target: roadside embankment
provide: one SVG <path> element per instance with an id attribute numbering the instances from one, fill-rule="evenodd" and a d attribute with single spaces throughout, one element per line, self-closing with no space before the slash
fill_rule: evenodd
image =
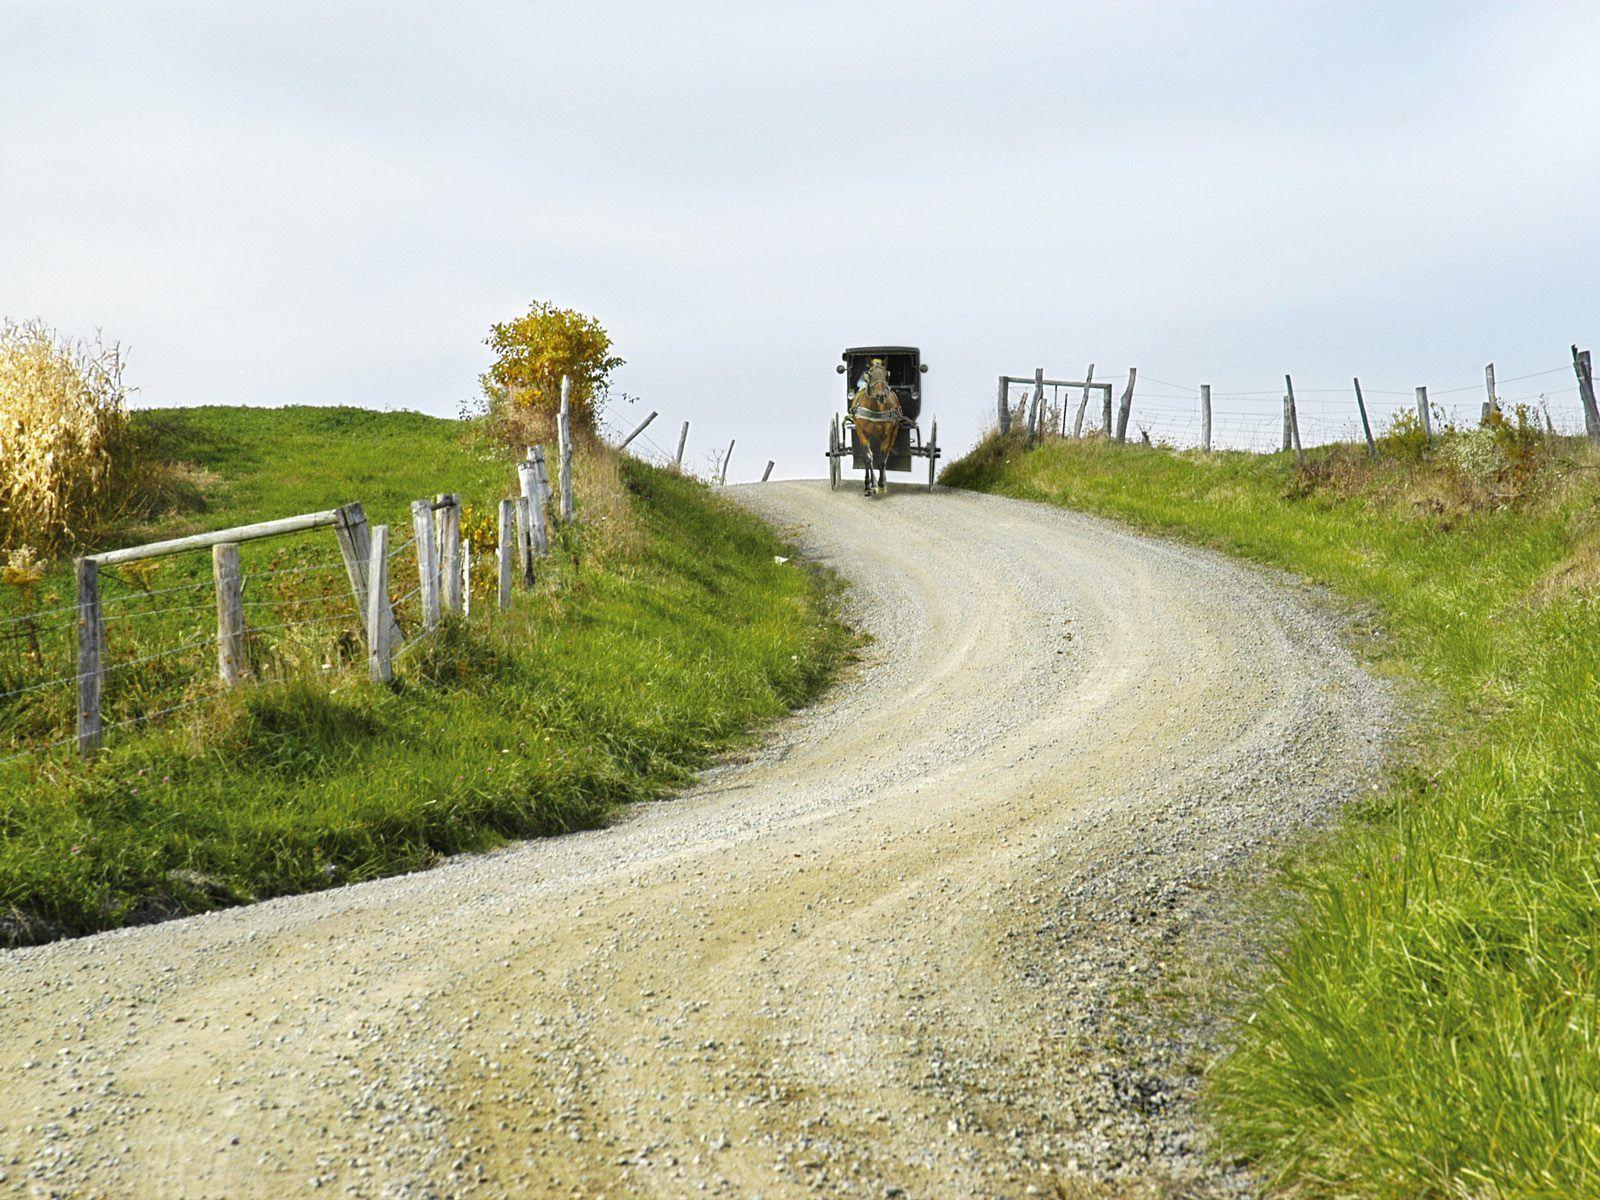
<path id="1" fill-rule="evenodd" d="M 1412 685 L 1419 702 L 1409 749 L 1384 792 L 1350 809 L 1338 829 L 1306 846 L 1266 905 L 1282 905 L 1290 931 L 1235 1028 L 1235 1049 L 1213 1072 L 1212 1093 L 1228 1144 L 1307 1196 L 1572 1196 L 1600 1194 L 1600 946 L 1594 930 L 1600 862 L 1600 656 L 1600 463 L 1590 446 L 1503 424 L 1498 429 L 1451 431 L 1431 446 L 1408 430 L 1384 440 L 1376 464 L 1353 446 L 1310 451 L 1302 468 L 1283 455 L 1211 454 L 1053 439 L 1031 450 L 1015 439 L 990 438 L 943 473 L 944 483 L 1096 513 L 1286 569 L 1354 601 L 1373 617 L 1367 656 Z"/>
<path id="2" fill-rule="evenodd" d="M 154 573 L 119 580 L 107 634 L 115 656 L 108 703 L 181 709 L 169 718 L 120 730 L 90 764 L 59 748 L 0 763 L 0 944 L 37 942 L 425 867 L 450 854 L 598 824 L 615 806 L 673 789 L 754 728 L 818 693 L 841 658 L 848 637 L 833 618 L 829 582 L 797 561 L 779 562 L 785 548 L 766 526 L 697 483 L 594 448 L 579 462 L 580 522 L 559 537 L 509 611 L 495 612 L 494 510 L 516 479 L 505 457 L 464 439 L 462 422 L 346 409 L 207 409 L 137 414 L 185 500 L 127 536 L 140 541 L 365 500 L 370 519 L 408 531 L 410 499 L 459 491 L 478 559 L 471 613 L 416 649 L 389 688 L 368 682 L 357 617 L 330 532 L 245 555 L 245 610 L 250 628 L 306 634 L 252 659 L 254 683 L 218 690 L 210 554 L 156 560 Z M 18 642 L 14 697 L 0 699 L 0 730 L 23 749 L 61 734 L 58 693 L 28 689 L 33 678 L 71 672 L 71 611 L 41 623 L 37 645 Z M 33 588 L 39 606 L 71 604 L 70 562 Z M 394 563 L 393 594 L 417 589 L 414 559 Z"/>

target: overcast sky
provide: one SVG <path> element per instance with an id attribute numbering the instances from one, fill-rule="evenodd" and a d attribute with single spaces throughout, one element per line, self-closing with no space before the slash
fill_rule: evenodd
<path id="1" fill-rule="evenodd" d="M 693 464 L 737 436 L 732 477 L 752 477 L 773 457 L 781 475 L 820 475 L 827 419 L 839 405 L 838 350 L 863 341 L 918 343 L 930 365 L 924 404 L 956 451 L 992 416 L 997 373 L 1119 376 L 1139 366 L 1135 414 L 1176 437 L 1192 418 L 1191 387 L 1212 382 L 1220 411 L 1268 421 L 1288 370 L 1312 422 L 1348 420 L 1350 376 L 1396 403 L 1414 384 L 1474 388 L 1492 358 L 1511 398 L 1542 392 L 1572 412 L 1570 372 L 1518 378 L 1563 366 L 1569 342 L 1600 341 L 1596 238 L 1600 215 L 1600 15 L 1591 3 L 1358 2 L 949 4 L 292 3 L 0 0 L 0 313 L 123 340 L 141 405 L 340 403 L 451 414 L 475 391 L 487 325 L 542 297 L 598 316 L 627 360 L 616 384 L 662 414 L 652 438 L 669 447 L 687 417 Z"/>

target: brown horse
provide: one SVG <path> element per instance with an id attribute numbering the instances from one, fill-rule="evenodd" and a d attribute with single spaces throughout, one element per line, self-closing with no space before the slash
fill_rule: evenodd
<path id="1" fill-rule="evenodd" d="M 867 446 L 869 462 L 863 494 L 869 497 L 874 493 L 874 477 L 876 473 L 876 491 L 887 492 L 886 462 L 895 445 L 900 428 L 904 421 L 899 399 L 887 380 L 887 373 L 883 360 L 873 358 L 860 386 L 853 396 L 850 410 L 856 437 Z"/>

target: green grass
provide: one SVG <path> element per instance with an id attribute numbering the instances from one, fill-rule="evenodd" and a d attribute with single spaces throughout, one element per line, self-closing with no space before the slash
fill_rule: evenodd
<path id="1" fill-rule="evenodd" d="M 183 667 L 175 684 L 207 699 L 174 721 L 118 731 L 95 762 L 83 766 L 61 753 L 0 765 L 0 917 L 11 939 L 37 940 L 423 867 L 444 855 L 598 824 L 616 805 L 665 793 L 765 721 L 817 694 L 848 647 L 825 577 L 773 559 L 784 550 L 770 530 L 694 482 L 599 453 L 579 461 L 580 525 L 542 569 L 538 587 L 492 619 L 492 569 L 485 558 L 475 582 L 476 613 L 402 659 L 392 689 L 369 685 L 338 621 L 303 645 L 304 660 L 260 684 L 213 696 L 206 648 Z M 362 501 L 374 521 L 401 521 L 411 498 L 452 489 L 481 517 L 511 488 L 510 463 L 463 441 L 461 424 L 414 415 L 320 409 L 204 409 L 144 416 L 194 492 L 186 509 L 124 530 L 120 541 Z M 156 627 L 147 644 L 165 644 L 192 628 L 215 631 L 210 613 L 163 615 L 164 593 L 141 604 Z M 284 604 L 341 603 L 349 593 L 341 572 L 307 573 Z M 292 554 L 263 550 L 257 567 L 328 559 L 334 543 L 327 532 L 305 537 Z M 206 586 L 209 555 L 164 566 L 155 587 Z"/>
<path id="2" fill-rule="evenodd" d="M 1349 448 L 1314 454 L 1304 470 L 1280 456 L 1184 453 L 1054 440 L 1035 450 L 992 438 L 945 472 L 945 482 L 1099 513 L 1294 571 L 1374 610 L 1383 633 L 1368 650 L 1416 685 L 1425 702 L 1391 786 L 1297 856 L 1288 879 L 1290 931 L 1236 1030 L 1235 1049 L 1213 1070 L 1211 1091 L 1227 1149 L 1254 1160 L 1297 1195 L 1395 1197 L 1572 1197 L 1600 1195 L 1600 486 L 1595 455 L 1577 443 L 1522 449 L 1487 474 L 1470 472 L 1488 438 L 1463 433 L 1427 461 L 1402 461 L 1404 445 L 1375 467 Z"/>

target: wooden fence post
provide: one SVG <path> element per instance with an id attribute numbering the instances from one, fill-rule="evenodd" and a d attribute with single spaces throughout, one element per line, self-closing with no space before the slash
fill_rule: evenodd
<path id="1" fill-rule="evenodd" d="M 454 494 L 438 494 L 435 499 L 435 515 L 441 586 L 442 610 L 459 615 L 463 610 L 463 583 L 461 561 L 461 536 L 459 495 Z"/>
<path id="2" fill-rule="evenodd" d="M 1120 404 L 1117 421 L 1116 440 L 1119 444 L 1125 442 L 1127 428 L 1135 386 L 1137 367 L 1130 367 L 1127 383 Z"/>
<path id="3" fill-rule="evenodd" d="M 1009 404 L 1009 378 L 1001 374 L 998 381 L 997 398 L 997 417 L 999 433 L 1004 436 L 1009 430 L 1010 417 Z"/>
<path id="4" fill-rule="evenodd" d="M 563 376 L 561 383 L 561 402 L 558 427 L 560 437 L 561 499 L 560 515 L 563 523 L 573 521 L 574 513 L 573 457 L 574 452 L 570 410 L 571 377 Z"/>
<path id="5" fill-rule="evenodd" d="M 550 507 L 550 499 L 554 498 L 555 492 L 550 486 L 550 477 L 544 465 L 544 444 L 535 443 L 528 447 L 525 461 L 533 463 L 533 476 L 539 483 L 539 493 L 536 497 L 528 491 L 522 491 L 528 498 L 541 502 L 546 507 Z M 518 474 L 518 483 L 522 479 L 522 475 Z"/>
<path id="6" fill-rule="evenodd" d="M 517 558 L 520 567 L 524 589 L 532 588 L 535 580 L 535 563 L 537 555 L 534 543 L 533 532 L 532 504 L 528 497 L 518 497 L 515 503 L 516 510 Z"/>
<path id="7" fill-rule="evenodd" d="M 515 552 L 513 542 L 516 520 L 516 505 L 512 499 L 501 499 L 499 506 L 497 561 L 498 608 L 502 611 L 509 609 L 511 604 L 512 579 L 515 562 Z"/>
<path id="8" fill-rule="evenodd" d="M 1288 452 L 1292 446 L 1292 436 L 1290 426 L 1290 398 L 1285 392 L 1282 402 L 1282 423 L 1281 452 Z"/>
<path id="9" fill-rule="evenodd" d="M 536 444 L 533 449 L 536 486 L 529 498 L 530 502 L 530 537 L 535 553 L 542 558 L 548 553 L 550 544 L 551 506 L 553 495 L 542 445 Z"/>
<path id="10" fill-rule="evenodd" d="M 336 520 L 333 527 L 353 593 L 357 612 L 363 614 L 367 611 L 367 573 L 370 556 L 370 529 L 363 505 L 358 502 L 346 505 L 336 511 Z M 398 643 L 404 639 L 396 619 L 390 614 L 391 627 L 387 635 L 392 643 Z"/>
<path id="11" fill-rule="evenodd" d="M 1211 452 L 1212 430 L 1211 390 L 1209 384 L 1202 384 L 1200 388 L 1201 420 L 1201 448 L 1203 453 Z"/>
<path id="12" fill-rule="evenodd" d="M 88 758 L 100 747 L 102 739 L 101 701 L 104 679 L 103 655 L 104 629 L 98 578 L 98 563 L 89 557 L 75 560 L 77 619 L 77 650 L 76 661 L 77 683 L 76 738 L 78 753 Z"/>
<path id="13" fill-rule="evenodd" d="M 723 462 L 719 476 L 719 485 L 726 485 L 726 477 L 728 468 L 733 450 L 736 443 L 736 439 L 731 439 L 730 443 Z"/>
<path id="14" fill-rule="evenodd" d="M 517 465 L 517 470 L 520 496 L 529 500 L 533 511 L 542 510 L 543 487 L 539 480 L 538 467 L 534 457 L 537 447 L 529 446 L 525 459 Z M 539 536 L 535 531 L 532 535 L 536 547 L 538 546 Z M 511 513 L 514 522 L 515 516 L 515 505 Z"/>
<path id="15" fill-rule="evenodd" d="M 558 409 L 556 427 L 557 439 L 555 469 L 556 475 L 554 482 L 558 495 L 561 481 L 560 475 L 565 454 L 566 424 L 567 408 L 566 403 L 562 403 Z M 555 520 L 564 519 L 564 513 L 558 505 L 552 515 L 552 524 Z M 563 400 L 568 395 L 567 377 L 563 376 L 562 383 Z"/>
<path id="16" fill-rule="evenodd" d="M 1287 413 L 1292 445 L 1298 463 L 1304 464 L 1304 454 L 1298 424 L 1296 404 L 1290 375 L 1285 374 L 1286 390 Z"/>
<path id="17" fill-rule="evenodd" d="M 1037 367 L 1034 376 L 1034 389 L 1029 414 L 1029 443 L 1043 439 L 1044 412 L 1044 368 Z"/>
<path id="18" fill-rule="evenodd" d="M 1577 346 L 1572 345 L 1572 354 L 1575 373 L 1577 377 L 1585 420 L 1586 434 L 1590 440 L 1600 440 L 1600 411 L 1597 406 L 1592 374 L 1591 354 L 1589 350 L 1579 350 Z"/>
<path id="19" fill-rule="evenodd" d="M 367 560 L 370 554 L 370 532 L 362 505 L 356 503 L 340 507 L 334 529 L 358 611 L 366 613 L 367 582 L 366 578 Z M 237 546 L 235 542 L 234 548 L 236 560 Z"/>
<path id="20" fill-rule="evenodd" d="M 365 626 L 367 633 L 370 681 L 386 685 L 392 678 L 392 643 L 389 636 L 389 628 L 393 619 L 388 594 L 388 560 L 389 526 L 379 525 L 371 529 L 369 563 L 366 574 L 368 585 L 368 604 L 365 616 Z"/>
<path id="21" fill-rule="evenodd" d="M 763 472 L 761 479 L 762 482 L 767 482 L 769 479 L 775 464 L 774 460 L 769 460 Z"/>
<path id="22" fill-rule="evenodd" d="M 218 674 L 222 682 L 230 686 L 235 685 L 248 671 L 243 604 L 243 592 L 238 543 L 223 543 L 212 547 L 218 630 L 217 649 Z M 363 594 L 368 590 L 363 570 Z"/>
<path id="23" fill-rule="evenodd" d="M 1486 390 L 1487 394 L 1482 411 L 1481 421 L 1486 424 L 1490 418 L 1491 414 L 1498 411 L 1498 402 L 1495 384 L 1495 368 L 1492 362 L 1486 365 Z"/>
<path id="24" fill-rule="evenodd" d="M 1090 384 L 1093 382 L 1094 364 L 1091 362 L 1085 377 L 1082 400 L 1078 409 L 1074 425 L 1073 438 L 1081 439 L 1084 419 L 1091 392 Z"/>
<path id="25" fill-rule="evenodd" d="M 1426 386 L 1417 386 L 1416 390 L 1416 404 L 1420 424 L 1426 440 L 1431 443 L 1432 438 L 1431 419 Z"/>
<path id="26" fill-rule="evenodd" d="M 1363 431 L 1370 457 L 1376 459 L 1378 454 L 1364 401 L 1359 378 L 1353 378 L 1354 387 Z"/>
<path id="27" fill-rule="evenodd" d="M 439 626 L 440 614 L 439 577 L 435 539 L 433 504 L 426 500 L 416 500 L 411 505 L 419 578 L 421 604 L 424 630 L 430 634 Z"/>
<path id="28" fill-rule="evenodd" d="M 681 465 L 690 423 L 686 419 L 682 425 L 674 462 L 674 470 L 681 472 Z"/>
<path id="29" fill-rule="evenodd" d="M 659 413 L 651 411 L 637 427 L 625 437 L 618 447 L 619 451 L 623 450 L 651 424 Z"/>

